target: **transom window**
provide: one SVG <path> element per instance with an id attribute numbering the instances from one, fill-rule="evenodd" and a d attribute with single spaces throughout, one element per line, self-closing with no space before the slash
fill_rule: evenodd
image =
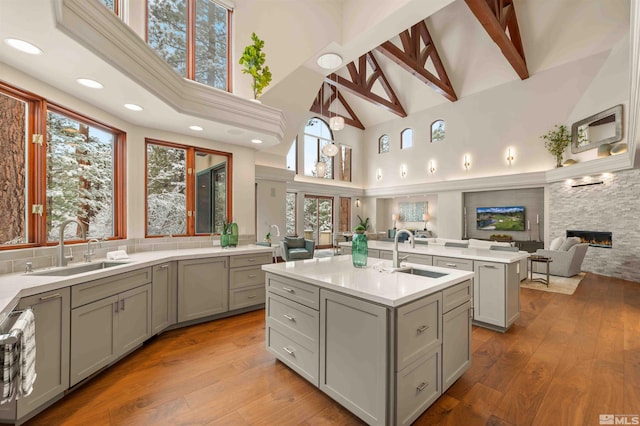
<path id="1" fill-rule="evenodd" d="M 445 121 L 443 120 L 437 120 L 432 123 L 431 128 L 431 142 L 439 142 L 444 140 L 445 138 Z"/>
<path id="2" fill-rule="evenodd" d="M 232 11 L 212 0 L 147 0 L 148 9 L 147 32 L 148 44 L 183 77 L 226 91 L 230 91 L 230 43 L 229 24 Z"/>
<path id="3" fill-rule="evenodd" d="M 388 135 L 387 134 L 383 134 L 379 139 L 378 144 L 379 153 L 386 153 L 390 151 L 390 139 Z"/>
<path id="4" fill-rule="evenodd" d="M 413 130 L 410 128 L 405 128 L 401 133 L 401 149 L 406 149 L 412 147 L 413 141 Z"/>

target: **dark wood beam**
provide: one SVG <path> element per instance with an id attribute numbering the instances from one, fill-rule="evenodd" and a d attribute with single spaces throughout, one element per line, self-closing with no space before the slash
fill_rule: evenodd
<path id="1" fill-rule="evenodd" d="M 343 118 L 346 124 L 347 124 L 365 131 L 365 127 L 348 103 L 336 87 L 328 85 L 323 81 L 322 85 L 310 109 L 313 112 L 329 119 L 333 116 L 339 116 Z M 349 116 L 336 113 L 330 114 L 330 107 L 336 99 L 347 112 Z M 328 87 L 331 92 L 330 93 L 328 99 L 323 91 Z"/>
<path id="2" fill-rule="evenodd" d="M 456 101 L 457 97 L 435 46 L 426 25 L 426 21 L 423 20 L 415 25 L 410 30 L 406 30 L 399 35 L 402 47 L 402 49 L 388 40 L 376 48 L 378 51 L 426 84 L 451 101 Z M 429 58 L 430 58 L 438 75 L 438 77 L 426 69 L 426 65 Z"/>
<path id="3" fill-rule="evenodd" d="M 529 77 L 526 61 L 515 10 L 514 5 L 512 0 L 465 0 L 468 6 L 473 13 L 492 39 L 496 43 L 521 79 L 525 79 Z"/>
<path id="4" fill-rule="evenodd" d="M 346 65 L 350 80 L 334 73 L 324 78 L 325 82 L 337 88 L 346 90 L 353 94 L 378 106 L 380 106 L 401 117 L 408 116 L 383 72 L 379 66 L 372 52 L 368 52 L 359 58 L 356 65 L 355 61 Z M 387 97 L 387 99 L 373 92 L 372 89 L 376 82 L 380 83 Z"/>

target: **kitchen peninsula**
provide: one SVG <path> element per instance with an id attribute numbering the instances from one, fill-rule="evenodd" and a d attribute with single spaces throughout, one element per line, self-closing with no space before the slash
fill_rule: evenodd
<path id="1" fill-rule="evenodd" d="M 474 272 L 413 264 L 401 271 L 392 269 L 390 261 L 380 261 L 365 268 L 353 268 L 351 256 L 337 256 L 261 266 L 266 273 L 266 346 L 277 358 L 363 420 L 369 424 L 410 424 L 471 366 L 471 283 Z"/>

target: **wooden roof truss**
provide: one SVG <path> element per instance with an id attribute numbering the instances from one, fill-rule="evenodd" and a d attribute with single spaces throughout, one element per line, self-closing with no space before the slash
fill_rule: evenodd
<path id="1" fill-rule="evenodd" d="M 311 111 L 329 119 L 334 116 L 340 116 L 344 119 L 345 123 L 354 127 L 364 130 L 364 126 L 346 100 L 336 87 L 328 85 L 323 81 L 320 89 L 309 111 Z M 330 113 L 330 106 L 337 100 L 349 115 L 347 116 L 337 113 Z M 329 97 L 326 97 L 325 91 L 328 86 L 329 92 Z"/>

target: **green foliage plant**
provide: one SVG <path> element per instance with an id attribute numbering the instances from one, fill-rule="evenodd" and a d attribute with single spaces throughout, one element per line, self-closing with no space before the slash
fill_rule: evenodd
<path id="1" fill-rule="evenodd" d="M 354 229 L 354 232 L 361 234 L 365 232 L 366 230 L 365 226 L 359 225 Z"/>
<path id="2" fill-rule="evenodd" d="M 264 66 L 266 54 L 262 52 L 264 45 L 264 41 L 259 38 L 255 33 L 252 33 L 251 37 L 253 44 L 246 46 L 238 63 L 244 66 L 243 73 L 251 76 L 253 80 L 252 85 L 253 94 L 255 99 L 259 97 L 272 80 L 272 75 L 268 66 Z"/>
<path id="3" fill-rule="evenodd" d="M 371 218 L 367 217 L 364 219 L 363 219 L 358 215 L 357 214 L 358 221 L 359 219 L 359 224 L 356 228 L 357 231 L 358 227 L 362 227 L 365 232 L 369 227 L 369 223 L 370 219 Z"/>
<path id="4" fill-rule="evenodd" d="M 571 135 L 566 126 L 564 125 L 555 125 L 554 128 L 541 137 L 545 142 L 545 147 L 556 159 L 556 167 L 562 167 L 563 154 L 565 150 L 571 142 Z"/>

